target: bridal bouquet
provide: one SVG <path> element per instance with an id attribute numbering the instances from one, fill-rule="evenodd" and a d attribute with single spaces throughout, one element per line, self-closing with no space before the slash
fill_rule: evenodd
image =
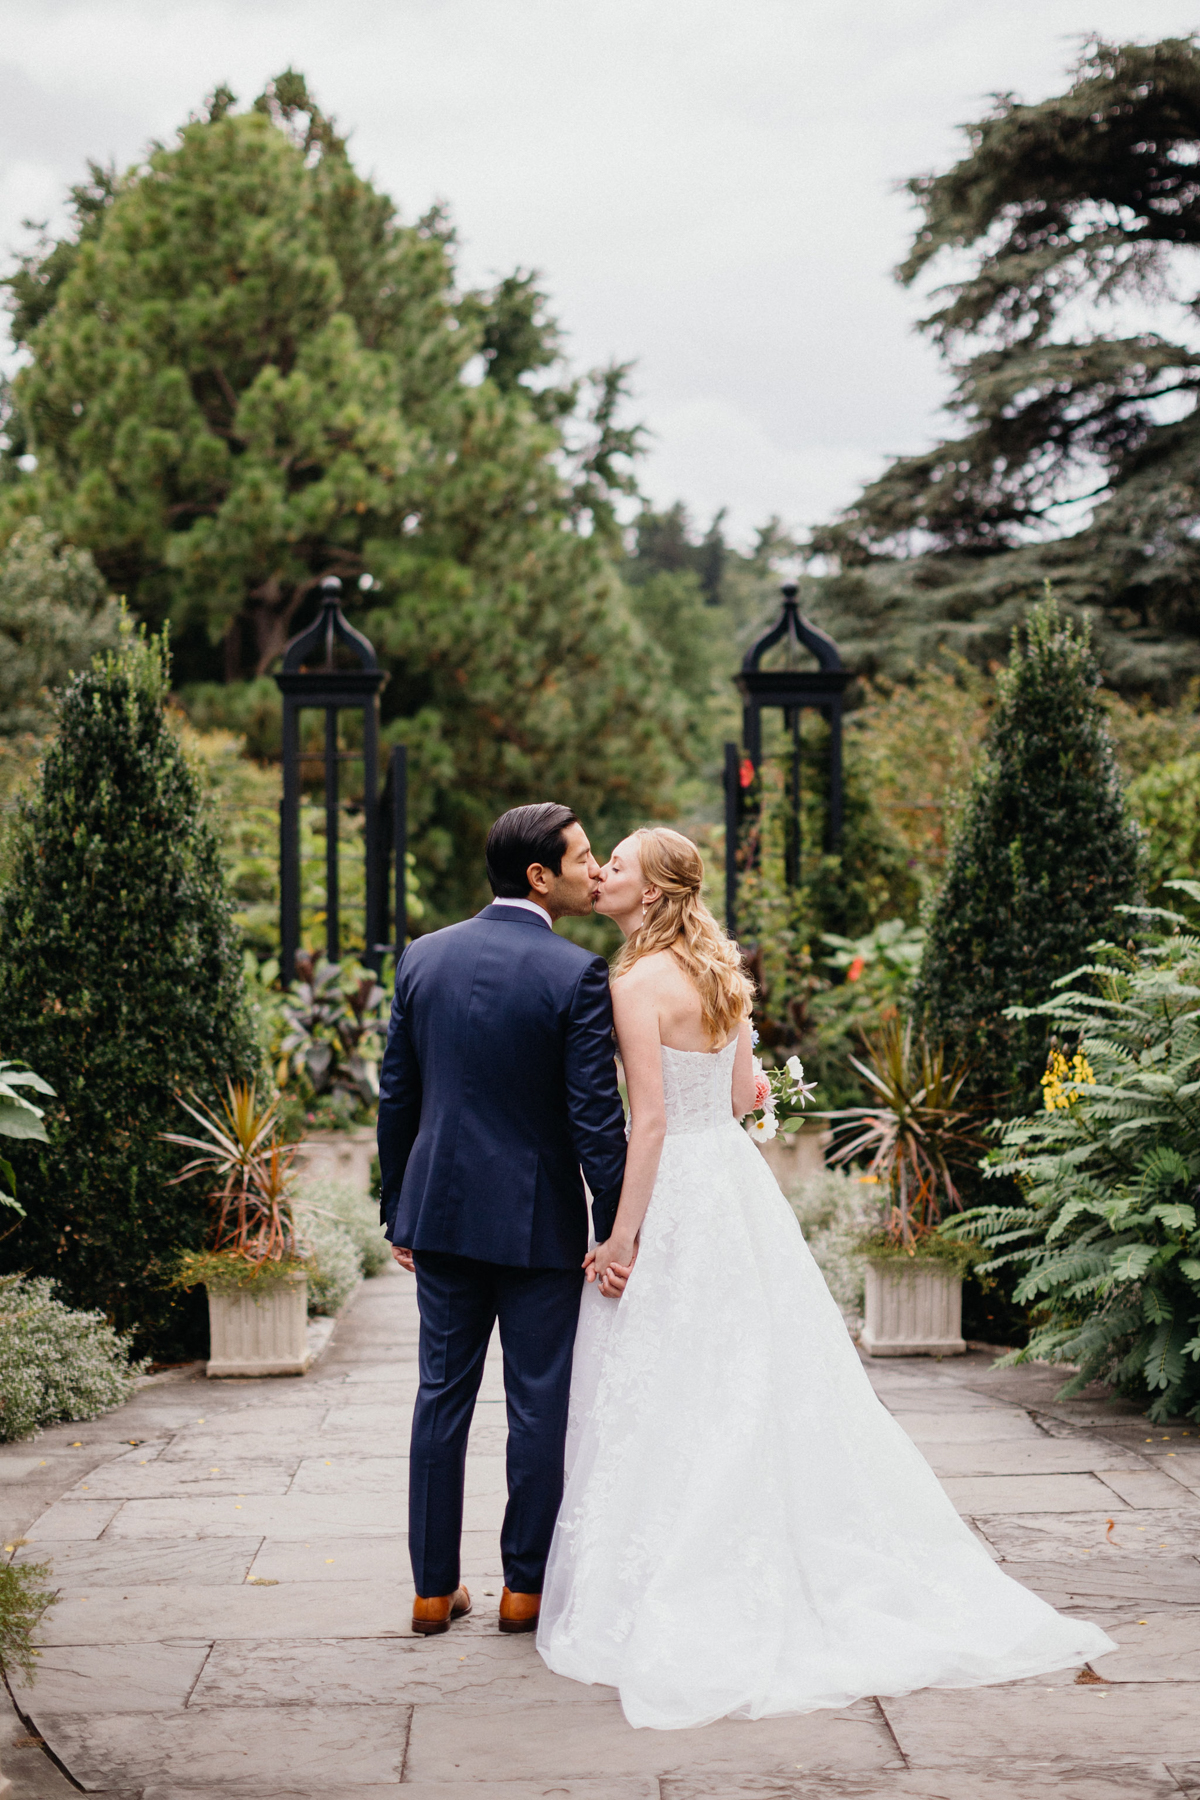
<path id="1" fill-rule="evenodd" d="M 781 1066 L 765 1070 L 759 1058 L 752 1059 L 755 1081 L 755 1109 L 750 1115 L 746 1128 L 751 1136 L 762 1141 L 771 1141 L 780 1130 L 787 1134 L 799 1128 L 805 1107 L 815 1092 L 817 1083 L 805 1082 L 803 1065 L 798 1056 L 793 1055 Z"/>

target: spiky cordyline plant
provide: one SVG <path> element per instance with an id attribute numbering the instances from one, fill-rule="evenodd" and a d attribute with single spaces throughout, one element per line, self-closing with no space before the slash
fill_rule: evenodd
<path id="1" fill-rule="evenodd" d="M 966 1058 L 948 1064 L 943 1048 L 895 1016 L 877 1033 L 864 1038 L 868 1060 L 849 1059 L 878 1096 L 876 1104 L 824 1114 L 833 1122 L 838 1145 L 829 1162 L 842 1165 L 870 1153 L 868 1176 L 887 1183 L 890 1206 L 884 1225 L 884 1237 L 910 1251 L 935 1228 L 944 1209 L 959 1210 L 961 1201 L 953 1170 L 972 1163 L 984 1146 L 977 1134 L 978 1117 L 955 1104 L 971 1067 Z"/>
<path id="2" fill-rule="evenodd" d="M 252 1267 L 292 1257 L 296 1248 L 291 1199 L 291 1166 L 295 1149 L 278 1143 L 278 1101 L 261 1101 L 255 1083 L 229 1083 L 218 1114 L 193 1095 L 194 1104 L 179 1102 L 207 1133 L 203 1139 L 174 1133 L 161 1134 L 168 1141 L 201 1152 L 174 1179 L 181 1182 L 205 1172 L 217 1181 L 210 1195 L 216 1214 L 212 1251 L 239 1258 Z"/>
<path id="3" fill-rule="evenodd" d="M 956 1222 L 957 1231 L 978 1237 L 994 1258 L 985 1268 L 1025 1264 L 1015 1299 L 1039 1307 L 1029 1344 L 1003 1360 L 1008 1363 L 1032 1359 L 1075 1363 L 1079 1370 L 1061 1391 L 1066 1396 L 1098 1379 L 1145 1403 L 1153 1421 L 1184 1414 L 1200 1419 L 1200 938 L 1181 915 L 1159 909 L 1129 908 L 1143 941 L 1133 950 L 1106 943 L 1094 946 L 1096 961 L 1064 978 L 1058 994 L 1037 1010 L 1060 1034 L 1046 1086 L 1045 1111 L 1010 1123 L 985 1164 L 988 1174 L 1016 1178 L 1025 1192 L 1022 1206 L 977 1209 Z M 1169 883 L 1200 902 L 1200 883 Z"/>

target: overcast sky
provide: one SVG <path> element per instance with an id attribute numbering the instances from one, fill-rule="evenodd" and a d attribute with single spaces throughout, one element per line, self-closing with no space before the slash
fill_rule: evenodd
<path id="1" fill-rule="evenodd" d="M 774 512 L 796 528 L 826 518 L 893 454 L 921 447 L 935 430 L 947 379 L 912 327 L 919 301 L 890 280 L 914 220 L 897 181 L 956 156 L 959 125 L 978 116 L 996 90 L 1035 100 L 1057 89 L 1088 32 L 1146 41 L 1200 27 L 1198 0 L 589 0 L 0 0 L 0 249 L 19 247 L 24 217 L 62 219 L 62 194 L 89 157 L 129 164 L 152 137 L 166 138 L 222 79 L 246 102 L 288 63 L 305 72 L 320 103 L 350 132 L 354 157 L 415 218 L 437 198 L 447 201 L 461 233 L 463 278 L 479 282 L 519 265 L 540 270 L 580 369 L 615 358 L 636 361 L 637 411 L 655 433 L 642 480 L 657 504 L 683 498 L 701 523 L 725 504 L 738 537 Z"/>

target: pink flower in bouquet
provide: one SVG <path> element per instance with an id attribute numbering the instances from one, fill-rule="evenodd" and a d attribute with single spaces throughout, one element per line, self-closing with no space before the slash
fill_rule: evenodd
<path id="1" fill-rule="evenodd" d="M 755 1110 L 763 1107 L 768 1104 L 771 1096 L 771 1090 L 769 1078 L 765 1072 L 759 1059 L 755 1058 L 753 1062 L 753 1068 L 755 1083 L 755 1095 L 754 1106 Z"/>

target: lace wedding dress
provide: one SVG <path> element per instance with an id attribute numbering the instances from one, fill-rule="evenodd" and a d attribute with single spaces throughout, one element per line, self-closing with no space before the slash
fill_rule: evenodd
<path id="1" fill-rule="evenodd" d="M 574 1357 L 565 1493 L 549 1558 L 537 1642 L 547 1666 L 563 1676 L 618 1687 L 626 1717 L 633 1726 L 688 1727 L 732 1714 L 751 1718 L 843 1706 L 864 1695 L 897 1696 L 926 1686 L 963 1687 L 1007 1681 L 1080 1663 L 1116 1647 L 1097 1626 L 1060 1615 L 1001 1571 L 960 1518 L 921 1455 L 876 1397 L 792 1212 L 753 1143 L 731 1117 L 732 1046 L 714 1054 L 662 1050 L 668 1133 L 634 1271 L 619 1303 L 585 1287 Z"/>

